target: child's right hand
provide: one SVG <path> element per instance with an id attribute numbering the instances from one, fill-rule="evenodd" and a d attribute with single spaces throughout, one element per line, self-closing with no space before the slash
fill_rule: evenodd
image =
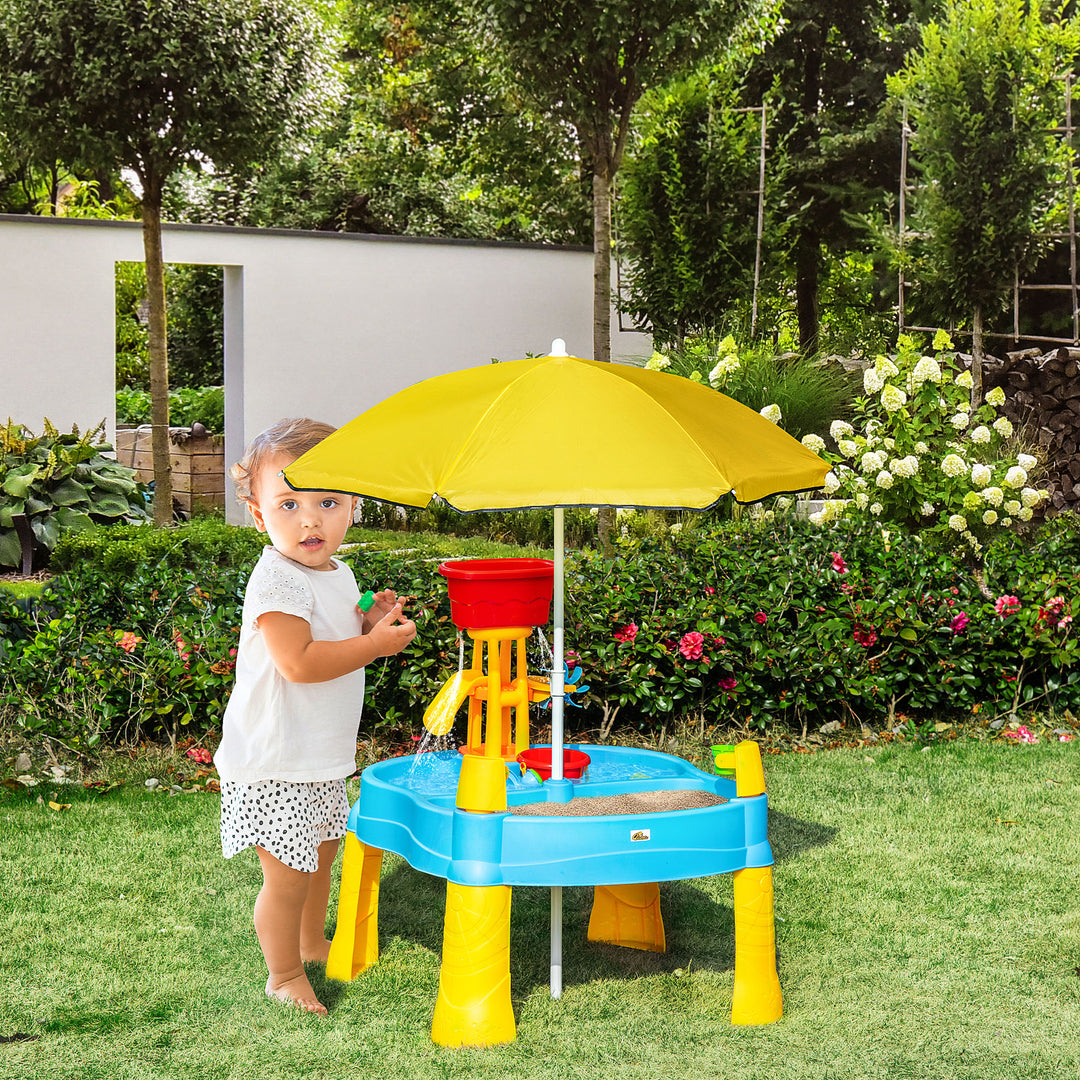
<path id="1" fill-rule="evenodd" d="M 389 656 L 397 654 L 409 645 L 416 635 L 416 627 L 413 621 L 403 617 L 402 605 L 399 601 L 373 626 L 366 636 L 378 656 Z"/>

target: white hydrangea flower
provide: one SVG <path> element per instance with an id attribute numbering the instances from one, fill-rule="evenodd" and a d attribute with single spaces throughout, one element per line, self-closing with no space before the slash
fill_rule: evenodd
<path id="1" fill-rule="evenodd" d="M 841 439 L 838 443 L 838 449 L 842 456 L 847 457 L 852 457 L 858 452 L 858 446 L 854 441 L 847 439 Z"/>
<path id="2" fill-rule="evenodd" d="M 737 356 L 725 356 L 720 358 L 710 372 L 708 377 L 711 385 L 715 387 L 723 383 L 723 382 L 730 373 L 740 368 L 740 362 Z"/>
<path id="3" fill-rule="evenodd" d="M 1003 518 L 1001 523 L 1006 529 L 1012 525 L 1012 518 L 1007 516 L 1007 517 Z"/>
<path id="4" fill-rule="evenodd" d="M 840 420 L 836 420 L 831 423 L 829 430 L 830 435 L 837 443 L 842 439 L 850 438 L 854 433 L 854 430 L 851 424 L 846 421 Z"/>
<path id="5" fill-rule="evenodd" d="M 778 424 L 782 418 L 781 410 L 777 404 L 773 403 L 760 410 L 760 415 L 774 424 Z"/>
<path id="6" fill-rule="evenodd" d="M 892 488 L 894 481 L 894 476 L 887 470 L 881 470 L 877 475 L 875 479 L 876 486 L 880 488 L 887 489 Z"/>
<path id="7" fill-rule="evenodd" d="M 823 439 L 817 435 L 812 433 L 804 436 L 801 440 L 802 444 L 816 454 L 821 454 L 825 449 L 825 444 Z"/>
<path id="8" fill-rule="evenodd" d="M 895 439 L 891 437 L 887 437 L 883 440 L 883 444 L 887 449 L 891 450 L 895 449 Z"/>
<path id="9" fill-rule="evenodd" d="M 1031 507 L 1024 506 L 1021 509 L 1017 515 L 1021 521 L 1027 522 L 1031 520 L 1033 516 L 1033 511 Z"/>
<path id="10" fill-rule="evenodd" d="M 866 479 L 861 476 L 853 475 L 851 483 L 858 490 L 865 490 L 868 485 Z"/>
<path id="11" fill-rule="evenodd" d="M 673 522 L 669 527 L 669 532 L 672 534 L 677 535 L 682 532 L 683 526 L 683 522 Z"/>
<path id="12" fill-rule="evenodd" d="M 982 487 L 990 483 L 992 475 L 991 470 L 984 464 L 977 463 L 972 466 L 970 475 L 972 484 Z"/>
<path id="13" fill-rule="evenodd" d="M 980 552 L 983 545 L 978 540 L 970 531 L 966 531 L 962 535 L 963 538 L 976 553 Z"/>
<path id="14" fill-rule="evenodd" d="M 970 371 L 966 370 L 956 376 L 954 381 L 957 386 L 967 389 L 972 389 L 973 381 Z"/>
<path id="15" fill-rule="evenodd" d="M 870 505 L 869 510 L 870 513 L 875 516 L 880 516 L 883 512 L 883 507 L 881 503 L 876 502 Z"/>
<path id="16" fill-rule="evenodd" d="M 983 499 L 993 507 L 1001 507 L 1004 498 L 1004 494 L 1001 488 L 996 486 L 984 487 L 981 493 Z"/>
<path id="17" fill-rule="evenodd" d="M 881 429 L 883 425 L 881 421 L 876 419 L 871 419 L 866 422 L 865 429 L 866 436 L 869 436 Z"/>
<path id="18" fill-rule="evenodd" d="M 1004 507 L 1007 513 L 1011 515 L 1017 515 L 1021 509 L 1021 503 L 1016 500 L 1009 500 L 1005 502 Z"/>
<path id="19" fill-rule="evenodd" d="M 967 471 L 967 467 L 963 459 L 955 454 L 949 454 L 942 460 L 941 465 L 942 472 L 949 477 L 955 478 L 964 475 Z"/>
<path id="20" fill-rule="evenodd" d="M 987 509 L 982 516 L 982 520 L 984 524 L 990 526 L 995 524 L 998 520 L 998 515 L 996 511 L 992 509 Z"/>
<path id="21" fill-rule="evenodd" d="M 1003 482 L 1010 487 L 1017 489 L 1023 488 L 1027 481 L 1027 474 L 1026 470 L 1019 466 L 1014 466 L 1007 471 Z"/>
<path id="22" fill-rule="evenodd" d="M 954 514 L 948 518 L 948 527 L 958 532 L 962 533 L 967 530 L 967 521 L 962 515 Z"/>
<path id="23" fill-rule="evenodd" d="M 668 356 L 655 351 L 645 365 L 648 370 L 664 370 L 670 366 L 671 361 Z"/>
<path id="24" fill-rule="evenodd" d="M 899 374 L 899 370 L 893 361 L 888 357 L 884 355 L 880 355 L 876 358 L 875 365 L 875 370 L 885 378 L 890 378 Z"/>
<path id="25" fill-rule="evenodd" d="M 978 444 L 988 444 L 991 439 L 991 430 L 984 425 L 979 425 L 970 432 L 970 437 L 972 441 Z"/>
<path id="26" fill-rule="evenodd" d="M 918 471 L 919 463 L 918 459 L 913 455 L 909 455 L 901 459 L 896 459 L 890 463 L 890 469 L 895 476 L 899 476 L 903 478 L 909 478 L 915 475 Z"/>
<path id="27" fill-rule="evenodd" d="M 881 451 L 876 451 L 872 450 L 865 453 L 859 463 L 860 470 L 865 474 L 878 471 L 883 467 L 887 459 L 886 455 Z"/>
<path id="28" fill-rule="evenodd" d="M 920 455 L 926 455 L 929 451 L 929 447 L 924 441 L 918 441 L 915 443 L 914 450 L 915 454 Z"/>
<path id="29" fill-rule="evenodd" d="M 854 501 L 858 509 L 862 511 L 866 510 L 869 504 L 869 496 L 864 492 L 858 492 L 855 496 Z"/>
<path id="30" fill-rule="evenodd" d="M 825 524 L 825 514 L 821 511 L 815 511 L 809 515 L 808 520 L 813 524 L 820 527 Z"/>
<path id="31" fill-rule="evenodd" d="M 920 511 L 923 516 L 928 517 L 933 516 L 936 512 L 934 506 L 929 501 L 925 501 L 921 504 Z"/>
<path id="32" fill-rule="evenodd" d="M 942 371 L 936 359 L 932 356 L 922 356 L 908 377 L 908 386 L 909 392 L 913 392 L 927 382 L 940 383 L 942 379 Z"/>
<path id="33" fill-rule="evenodd" d="M 776 509 L 783 511 L 790 509 L 793 504 L 793 499 L 787 496 L 777 496 L 775 500 L 775 505 Z"/>
<path id="34" fill-rule="evenodd" d="M 986 402 L 994 406 L 1000 406 L 1004 404 L 1006 399 L 1002 388 L 999 386 L 990 390 L 986 397 Z"/>
<path id="35" fill-rule="evenodd" d="M 840 481 L 835 472 L 830 471 L 823 480 L 823 489 L 825 493 L 831 495 L 840 489 Z"/>
<path id="36" fill-rule="evenodd" d="M 1038 459 L 1030 454 L 1018 454 L 1018 464 L 1024 469 L 1029 471 L 1035 467 L 1038 463 Z"/>
<path id="37" fill-rule="evenodd" d="M 1024 486 L 1020 493 L 1020 501 L 1024 507 L 1035 507 L 1041 500 L 1042 494 L 1039 490 Z"/>
<path id="38" fill-rule="evenodd" d="M 863 384 L 864 392 L 868 395 L 876 395 L 881 391 L 885 384 L 884 379 L 876 369 L 872 368 L 867 368 L 863 374 Z"/>
<path id="39" fill-rule="evenodd" d="M 969 416 L 967 412 L 959 411 L 951 417 L 949 422 L 958 430 L 962 430 L 966 429 L 969 423 Z"/>
<path id="40" fill-rule="evenodd" d="M 993 423 L 993 429 L 1001 435 L 1006 438 L 1010 437 L 1013 433 L 1013 426 L 1009 419 L 1005 417 L 998 417 Z"/>

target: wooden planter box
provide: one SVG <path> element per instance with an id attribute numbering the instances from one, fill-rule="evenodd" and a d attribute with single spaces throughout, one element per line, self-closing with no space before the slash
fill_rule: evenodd
<path id="1" fill-rule="evenodd" d="M 170 428 L 170 468 L 174 500 L 186 513 L 217 508 L 223 509 L 225 504 L 224 437 L 220 435 L 192 436 L 189 428 Z M 117 461 L 134 469 L 140 481 L 147 484 L 154 479 L 150 426 L 118 430 L 116 440 Z"/>

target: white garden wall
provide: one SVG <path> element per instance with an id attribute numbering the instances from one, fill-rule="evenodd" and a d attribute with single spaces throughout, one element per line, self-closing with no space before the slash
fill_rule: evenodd
<path id="1" fill-rule="evenodd" d="M 248 438 L 283 415 L 311 415 L 340 425 L 379 400 L 425 377 L 490 362 L 546 352 L 553 337 L 564 337 L 569 354 L 591 356 L 592 254 L 577 248 L 199 226 L 170 225 L 163 230 L 166 262 L 225 265 L 226 461 L 236 460 Z M 114 263 L 143 259 L 139 224 L 0 215 L 0 422 L 9 416 L 38 431 L 44 415 L 61 428 L 93 425 L 105 417 L 110 439 L 114 431 Z M 620 332 L 612 319 L 613 358 L 650 352 L 647 337 Z M 402 417 L 402 439 L 409 438 L 408 417 Z"/>

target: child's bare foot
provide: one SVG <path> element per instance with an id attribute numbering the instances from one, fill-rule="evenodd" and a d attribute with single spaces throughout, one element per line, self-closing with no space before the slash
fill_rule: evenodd
<path id="1" fill-rule="evenodd" d="M 324 939 L 320 942 L 316 942 L 313 948 L 307 948 L 301 943 L 301 957 L 303 962 L 317 962 L 325 965 L 327 961 L 331 945 L 329 940 Z"/>
<path id="2" fill-rule="evenodd" d="M 265 990 L 267 996 L 278 1000 L 286 1004 L 293 1004 L 302 1010 L 323 1016 L 327 1015 L 327 1009 L 318 999 L 306 975 L 306 973 L 284 981 L 277 986 L 273 986 L 273 975 L 268 979 Z"/>

